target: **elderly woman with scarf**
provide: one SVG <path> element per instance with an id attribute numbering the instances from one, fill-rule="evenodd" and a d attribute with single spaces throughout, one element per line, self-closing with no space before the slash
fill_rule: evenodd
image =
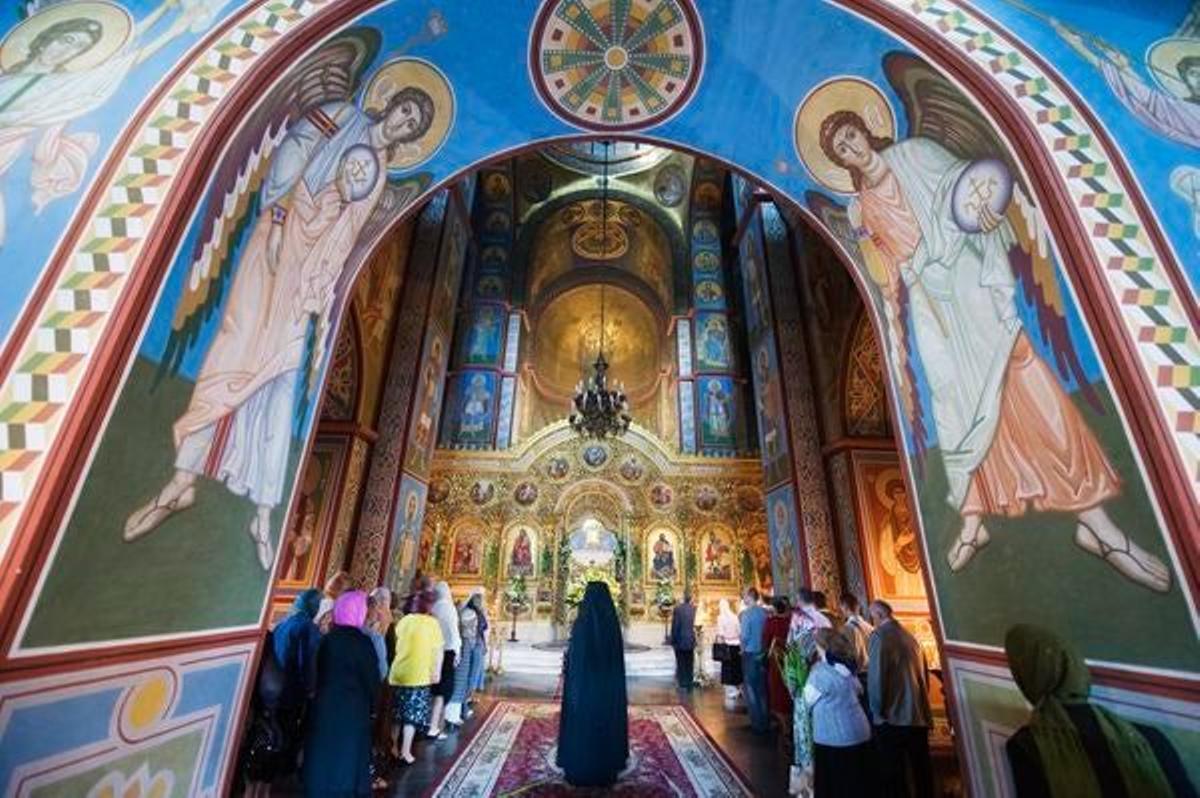
<path id="1" fill-rule="evenodd" d="M 464 715 L 464 707 L 474 689 L 478 675 L 483 667 L 483 660 L 486 649 L 483 636 L 486 626 L 486 619 L 483 613 L 483 588 L 475 588 L 459 608 L 459 629 L 461 640 L 461 654 L 454 673 L 453 690 L 445 711 L 445 724 L 457 728 L 469 714 Z"/>
<path id="2" fill-rule="evenodd" d="M 370 796 L 373 786 L 370 774 L 371 742 L 370 716 L 380 682 L 376 654 L 371 642 L 361 630 L 367 616 L 367 595 L 360 591 L 348 591 L 336 600 L 332 615 L 332 629 L 322 640 L 318 650 L 316 695 L 311 710 L 302 772 L 306 795 L 315 798 L 349 798 L 353 796 Z"/>
<path id="3" fill-rule="evenodd" d="M 816 635 L 818 630 L 831 628 L 832 624 L 827 615 L 818 608 L 816 592 L 806 589 L 801 589 L 791 615 L 788 637 L 788 648 L 797 648 L 806 662 L 811 663 L 817 656 Z M 813 780 L 814 760 L 811 714 L 805 700 L 796 700 L 792 707 L 793 749 L 793 765 L 791 773 L 791 794 L 801 794 L 807 791 Z M 804 689 L 804 684 L 794 685 L 798 693 Z"/>
<path id="4" fill-rule="evenodd" d="M 320 607 L 321 592 L 315 588 L 303 591 L 295 598 L 292 613 L 275 627 L 271 634 L 272 653 L 283 675 L 283 687 L 276 709 L 276 717 L 284 737 L 284 752 L 281 776 L 294 771 L 301 738 L 301 731 L 306 707 L 316 688 L 317 671 L 316 658 L 321 636 L 314 619 Z"/>
<path id="5" fill-rule="evenodd" d="M 1023 624 L 1012 627 L 1005 636 L 1005 648 L 1013 678 L 1033 708 L 1030 720 L 1007 741 L 1006 748 L 1017 794 L 1024 798 L 1164 798 L 1197 794 L 1179 757 L 1163 733 L 1152 727 L 1134 724 L 1089 701 L 1090 674 L 1080 655 L 1054 632 L 1035 626 Z"/>
<path id="6" fill-rule="evenodd" d="M 454 692 L 455 671 L 459 661 L 462 645 L 462 639 L 459 629 L 459 619 L 448 584 L 440 580 L 434 587 L 435 599 L 431 613 L 440 626 L 443 638 L 444 651 L 439 680 L 433 686 L 433 700 L 429 736 L 438 739 L 445 739 L 445 733 L 443 727 L 444 711 Z"/>

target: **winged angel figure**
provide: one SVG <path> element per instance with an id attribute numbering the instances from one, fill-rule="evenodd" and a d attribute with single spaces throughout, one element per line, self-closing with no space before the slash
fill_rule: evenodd
<path id="1" fill-rule="evenodd" d="M 852 199 L 846 210 L 823 195 L 810 191 L 809 202 L 869 274 L 884 320 L 888 360 L 919 460 L 925 442 L 926 420 L 918 386 L 924 384 L 949 483 L 948 501 L 960 511 L 962 526 L 946 557 L 951 571 L 960 571 L 990 542 L 986 517 L 1053 511 L 1076 516 L 1075 543 L 1135 582 L 1156 591 L 1168 591 L 1172 577 L 1163 562 L 1130 539 L 1105 511 L 1105 504 L 1121 492 L 1120 480 L 1091 429 L 1062 386 L 1074 380 L 1087 399 L 1100 409 L 1070 340 L 1062 296 L 1043 219 L 1004 146 L 989 125 L 956 88 L 917 58 L 894 52 L 883 61 L 888 79 L 904 102 L 912 136 L 893 142 L 894 124 L 880 123 L 878 109 L 888 105 L 875 87 L 876 113 L 862 114 L 863 102 L 824 102 L 810 127 L 812 143 L 797 142 L 807 166 L 825 185 L 840 170 Z M 1053 355 L 1061 380 L 1032 344 L 1017 306 L 1020 291 Z M 825 180 L 812 161 L 824 157 Z"/>
<path id="2" fill-rule="evenodd" d="M 250 498 L 257 510 L 248 530 L 264 570 L 273 562 L 270 515 L 282 500 L 293 427 L 302 413 L 309 373 L 319 369 L 335 297 L 346 290 L 343 273 L 365 228 L 376 228 L 416 197 L 429 180 L 426 174 L 391 183 L 386 172 L 450 110 L 438 107 L 427 89 L 397 81 L 373 78 L 362 103 L 355 103 L 356 88 L 379 50 L 379 33 L 360 27 L 332 39 L 271 92 L 232 143 L 216 176 L 188 277 L 177 307 L 162 368 L 176 372 L 185 353 L 199 342 L 206 319 L 219 310 L 221 320 L 207 347 L 188 407 L 174 424 L 175 472 L 155 497 L 130 515 L 123 530 L 126 542 L 140 538 L 195 502 L 198 476 L 221 480 L 232 493 Z"/>

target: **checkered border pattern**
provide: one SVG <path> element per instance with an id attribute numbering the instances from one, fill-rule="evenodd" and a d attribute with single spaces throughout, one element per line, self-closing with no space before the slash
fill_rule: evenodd
<path id="1" fill-rule="evenodd" d="M 37 325 L 24 342 L 13 368 L 0 390 L 0 553 L 12 539 L 25 502 L 43 467 L 45 453 L 54 445 L 67 409 L 102 336 L 110 324 L 112 311 L 138 262 L 167 196 L 173 190 L 187 150 L 227 94 L 265 52 L 278 45 L 289 31 L 323 7 L 329 0 L 268 0 L 194 61 L 151 114 L 142 129 L 124 149 L 118 169 L 53 290 L 39 311 Z"/>
<path id="2" fill-rule="evenodd" d="M 1188 473 L 1193 495 L 1200 502 L 1200 344 L 1159 258 L 1146 233 L 1145 224 L 1112 164 L 1112 159 L 1092 129 L 1050 77 L 1023 56 L 1010 40 L 989 28 L 985 22 L 945 0 L 884 0 L 984 68 L 1030 120 L 1054 161 L 1087 230 L 1090 243 L 1128 335 L 1135 342 L 1140 363 L 1164 416 L 1175 448 Z"/>

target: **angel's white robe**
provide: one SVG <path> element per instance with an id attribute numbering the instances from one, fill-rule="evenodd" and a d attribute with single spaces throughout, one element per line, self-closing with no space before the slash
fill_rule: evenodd
<path id="1" fill-rule="evenodd" d="M 32 155 L 30 179 L 31 198 L 37 212 L 50 202 L 76 191 L 83 180 L 90 158 L 99 145 L 99 137 L 93 132 L 66 133 L 67 124 L 101 107 L 115 94 L 126 76 L 136 63 L 138 51 L 131 46 L 87 70 L 41 73 L 28 71 L 0 74 L 0 178 L 4 175 L 22 154 L 31 138 L 38 136 Z M 4 197 L 0 188 L 0 245 L 4 243 L 6 224 Z"/>
<path id="2" fill-rule="evenodd" d="M 356 145 L 369 144 L 370 118 L 349 103 L 326 104 L 293 125 L 274 156 L 263 189 L 263 208 L 239 260 L 218 330 L 205 356 L 188 409 L 175 423 L 176 468 L 223 481 L 232 492 L 249 497 L 257 506 L 276 506 L 281 499 L 310 317 L 328 313 L 338 278 L 360 230 L 377 201 L 385 181 L 380 177 L 366 198 L 346 204 L 333 220 L 320 212 L 323 204 L 340 202 L 336 179 L 346 150 Z M 267 262 L 267 242 L 275 209 L 286 210 L 278 268 L 272 276 Z"/>
<path id="3" fill-rule="evenodd" d="M 954 185 L 968 164 L 929 139 L 913 138 L 890 146 L 879 153 L 891 171 L 878 185 L 862 188 L 859 199 L 864 222 L 885 259 L 907 287 L 916 348 L 929 389 L 932 413 L 949 485 L 948 501 L 962 513 L 1020 515 L 1031 505 L 1040 510 L 1079 511 L 1099 504 L 1119 491 L 1119 481 L 1100 446 L 1060 384 L 1025 336 L 1014 298 L 1016 282 L 1007 254 L 1017 241 L 1007 219 L 991 232 L 964 232 L 952 218 L 951 203 Z M 889 363 L 895 370 L 902 341 L 891 338 Z M 889 329 L 898 330 L 896 303 L 888 302 Z"/>

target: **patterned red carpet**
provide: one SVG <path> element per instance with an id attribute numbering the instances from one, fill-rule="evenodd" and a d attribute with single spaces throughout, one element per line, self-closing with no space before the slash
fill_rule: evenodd
<path id="1" fill-rule="evenodd" d="M 589 794 L 566 785 L 554 764 L 559 712 L 558 703 L 501 701 L 493 710 L 433 792 L 434 798 L 516 798 L 541 798 Z M 629 707 L 630 765 L 613 788 L 594 792 L 598 795 L 685 798 L 750 798 L 753 794 L 738 773 L 727 762 L 686 709 L 679 706 L 636 705 Z"/>

